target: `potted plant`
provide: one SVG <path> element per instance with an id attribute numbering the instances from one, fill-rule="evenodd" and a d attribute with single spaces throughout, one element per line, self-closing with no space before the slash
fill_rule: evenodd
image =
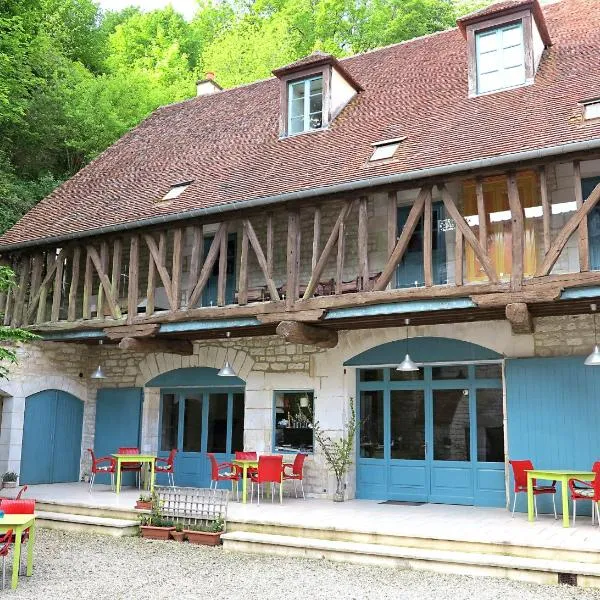
<path id="1" fill-rule="evenodd" d="M 136 503 L 135 508 L 139 510 L 152 510 L 152 494 L 147 494 L 141 493 Z"/>
<path id="2" fill-rule="evenodd" d="M 341 437 L 334 439 L 325 433 L 318 422 L 315 422 L 313 426 L 315 438 L 322 452 L 328 466 L 335 476 L 336 480 L 336 489 L 333 499 L 336 503 L 345 501 L 345 484 L 344 480 L 349 467 L 352 463 L 354 441 L 357 427 L 355 410 L 353 398 L 350 398 L 350 416 L 344 425 Z"/>
<path id="3" fill-rule="evenodd" d="M 151 511 L 150 515 L 145 514 L 140 516 L 140 530 L 141 536 L 148 539 L 161 540 L 169 540 L 171 532 L 175 530 L 175 525 L 173 521 L 162 517 L 158 495 L 154 493 L 151 500 Z"/>
<path id="4" fill-rule="evenodd" d="M 3 487 L 8 488 L 17 488 L 18 475 L 17 473 L 8 471 L 2 475 L 2 479 Z"/>
<path id="5" fill-rule="evenodd" d="M 219 545 L 221 542 L 221 535 L 224 530 L 224 523 L 223 519 L 219 518 L 206 525 L 201 523 L 190 525 L 183 531 L 190 543 L 202 545 L 215 546 Z"/>
<path id="6" fill-rule="evenodd" d="M 181 542 L 183 542 L 185 538 L 185 534 L 183 530 L 183 525 L 180 523 L 176 523 L 175 528 L 175 530 L 170 532 L 171 537 L 176 541 Z"/>

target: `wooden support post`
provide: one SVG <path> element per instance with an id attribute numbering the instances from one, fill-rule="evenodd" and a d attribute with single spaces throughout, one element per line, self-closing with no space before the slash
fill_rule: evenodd
<path id="1" fill-rule="evenodd" d="M 269 274 L 268 263 L 265 257 L 254 229 L 249 220 L 244 220 L 244 227 L 251 245 L 256 255 L 259 266 L 263 272 L 267 285 L 271 299 L 278 302 L 280 298 L 275 284 L 272 278 L 272 275 Z"/>
<path id="2" fill-rule="evenodd" d="M 151 338 L 123 337 L 118 345 L 121 349 L 129 351 L 145 353 L 156 352 L 184 355 L 188 356 L 193 354 L 193 342 L 186 340 L 175 340 Z"/>
<path id="3" fill-rule="evenodd" d="M 298 240 L 300 233 L 299 219 L 300 219 L 298 210 L 293 210 L 289 212 L 288 219 L 287 254 L 287 264 L 286 309 L 291 311 L 297 299 L 297 293 L 299 278 L 299 258 L 298 253 L 299 247 Z"/>
<path id="4" fill-rule="evenodd" d="M 19 277 L 18 286 L 15 292 L 14 298 L 15 298 L 13 311 L 11 319 L 11 327 L 19 327 L 27 317 L 27 314 L 25 308 L 25 301 L 31 266 L 30 265 L 30 256 L 23 256 L 20 261 L 18 271 Z"/>
<path id="5" fill-rule="evenodd" d="M 228 241 L 227 228 L 224 234 L 221 238 L 219 254 L 218 281 L 217 279 L 217 306 L 223 306 L 226 304 L 226 294 L 227 272 L 227 259 Z"/>
<path id="6" fill-rule="evenodd" d="M 26 312 L 24 310 L 24 324 L 29 323 L 29 308 L 33 305 L 33 300 L 39 289 L 41 283 L 44 261 L 43 253 L 39 252 L 33 256 L 29 295 L 29 299 Z"/>
<path id="7" fill-rule="evenodd" d="M 588 229 L 588 225 L 587 218 L 581 220 L 578 227 L 579 231 L 579 240 L 578 244 L 579 250 L 579 257 L 580 271 L 582 272 L 589 271 L 589 252 Z M 577 209 L 581 208 L 583 204 L 583 193 L 581 181 L 581 176 L 580 161 L 573 161 L 574 183 L 574 192 Z"/>
<path id="8" fill-rule="evenodd" d="M 398 218 L 397 191 L 388 192 L 387 217 L 387 259 L 391 257 L 398 240 Z M 396 273 L 395 269 L 390 278 L 390 283 L 391 287 L 395 287 L 396 283 Z"/>
<path id="9" fill-rule="evenodd" d="M 117 304 L 119 304 L 120 295 L 119 286 L 121 273 L 122 257 L 122 242 L 121 238 L 116 238 L 113 242 L 113 255 L 112 260 L 111 283 L 111 294 Z"/>
<path id="10" fill-rule="evenodd" d="M 195 285 L 198 279 L 200 266 L 203 260 L 204 248 L 204 242 L 202 226 L 194 226 L 191 228 L 192 242 L 192 251 L 190 260 L 190 264 L 188 280 L 188 291 L 187 296 L 188 304 Z"/>
<path id="11" fill-rule="evenodd" d="M 58 257 L 55 250 L 49 250 L 46 255 L 46 274 L 34 299 L 32 304 L 28 310 L 27 318 L 31 318 L 37 305 L 36 323 L 43 323 L 46 319 L 46 305 L 48 289 L 55 272 L 59 259 L 62 260 L 64 255 L 65 250 L 64 249 L 59 252 Z"/>
<path id="12" fill-rule="evenodd" d="M 268 279 L 272 279 L 273 275 L 273 252 L 274 248 L 273 225 L 273 216 L 271 212 L 267 216 L 266 244 L 266 258 L 267 270 L 266 274 Z"/>
<path id="13" fill-rule="evenodd" d="M 130 325 L 137 316 L 137 307 L 139 300 L 138 296 L 139 272 L 139 236 L 133 235 L 130 241 L 129 266 L 128 281 L 128 310 L 127 321 Z"/>
<path id="14" fill-rule="evenodd" d="M 227 237 L 227 226 L 225 223 L 221 223 L 213 239 L 204 263 L 202 267 L 198 281 L 195 285 L 187 307 L 190 308 L 194 306 L 200 298 L 205 286 L 208 281 L 217 257 L 219 254 L 221 246 L 221 240 L 223 236 Z"/>
<path id="15" fill-rule="evenodd" d="M 549 200 L 547 178 L 547 171 L 545 166 L 542 166 L 539 170 L 540 192 L 543 216 L 543 230 L 544 250 L 544 254 L 547 254 L 550 248 L 551 244 L 551 205 Z"/>
<path id="16" fill-rule="evenodd" d="M 242 225 L 242 242 L 240 256 L 240 267 L 238 289 L 238 305 L 247 305 L 248 287 L 248 254 L 249 250 L 248 231 L 248 227 L 245 220 Z"/>
<path id="17" fill-rule="evenodd" d="M 533 321 L 529 312 L 527 304 L 523 302 L 518 302 L 514 303 L 510 303 L 506 305 L 505 312 L 507 319 L 511 323 L 512 332 L 515 334 L 530 334 L 534 332 Z"/>
<path id="18" fill-rule="evenodd" d="M 476 195 L 479 226 L 479 240 L 482 247 L 487 251 L 487 215 L 483 187 L 483 183 L 481 178 L 476 178 Z"/>
<path id="19" fill-rule="evenodd" d="M 175 304 L 172 292 L 172 285 L 171 278 L 165 266 L 165 259 L 164 254 L 161 254 L 153 236 L 149 234 L 144 234 L 144 238 L 162 282 L 168 299 L 171 310 L 175 310 Z M 165 232 L 161 232 L 160 236 L 165 236 Z M 166 239 L 163 243 L 166 249 Z"/>
<path id="20" fill-rule="evenodd" d="M 511 252 L 512 256 L 511 283 L 511 290 L 518 291 L 522 288 L 524 271 L 524 213 L 519 194 L 515 172 L 510 172 L 507 176 L 507 185 L 509 206 L 511 214 Z"/>
<path id="21" fill-rule="evenodd" d="M 100 263 L 101 271 L 106 274 L 108 273 L 108 264 L 109 260 L 108 251 L 108 245 L 106 241 L 102 241 L 101 244 L 100 259 Z M 97 318 L 105 318 L 104 307 L 104 293 L 103 284 L 101 280 L 98 286 L 97 297 Z"/>
<path id="22" fill-rule="evenodd" d="M 81 248 L 77 246 L 73 249 L 72 261 L 71 280 L 69 289 L 68 310 L 68 315 L 67 317 L 68 321 L 74 321 L 77 316 L 77 293 L 78 289 L 81 255 Z"/>
<path id="23" fill-rule="evenodd" d="M 464 282 L 463 277 L 463 255 L 464 251 L 463 236 L 461 230 L 456 226 L 455 233 L 455 286 L 462 286 Z"/>
<path id="24" fill-rule="evenodd" d="M 109 307 L 111 317 L 118 320 L 121 316 L 121 312 L 117 302 L 116 301 L 111 292 L 111 283 L 108 277 L 106 270 L 108 266 L 108 257 L 107 255 L 103 265 L 102 259 L 95 248 L 92 246 L 88 246 L 87 249 L 88 254 L 97 273 L 104 293 L 104 297 Z M 104 315 L 103 312 L 97 311 L 97 318 L 104 319 Z"/>
<path id="25" fill-rule="evenodd" d="M 91 298 L 93 282 L 93 275 L 91 258 L 88 251 L 86 253 L 83 293 L 83 302 L 82 313 L 83 319 L 91 319 Z"/>
<path id="26" fill-rule="evenodd" d="M 340 224 L 337 249 L 336 268 L 335 291 L 336 294 L 341 294 L 342 292 L 343 273 L 344 269 L 345 247 L 345 221 Z"/>
<path id="27" fill-rule="evenodd" d="M 55 272 L 55 276 L 53 289 L 51 313 L 51 321 L 54 322 L 58 321 L 60 317 L 60 310 L 62 299 L 64 272 L 64 267 L 65 257 L 61 255 L 60 260 L 57 256 L 57 262 Z"/>
<path id="28" fill-rule="evenodd" d="M 173 246 L 172 269 L 171 277 L 172 281 L 172 301 L 171 310 L 178 310 L 181 304 L 181 280 L 183 256 L 183 228 L 178 228 L 174 230 Z"/>
<path id="29" fill-rule="evenodd" d="M 433 284 L 432 259 L 432 248 L 433 244 L 432 233 L 433 228 L 432 207 L 432 195 L 430 189 L 425 200 L 424 210 L 423 231 L 423 246 L 424 268 L 424 282 L 426 287 L 431 287 Z"/>
<path id="30" fill-rule="evenodd" d="M 367 291 L 370 289 L 370 276 L 368 256 L 368 197 L 361 197 L 359 201 L 359 213 L 358 236 L 358 249 L 359 271 L 361 279 L 361 289 Z"/>
<path id="31" fill-rule="evenodd" d="M 312 256 L 311 261 L 311 272 L 315 270 L 318 261 L 320 250 L 321 221 L 321 208 L 317 206 L 314 211 L 313 232 Z"/>
<path id="32" fill-rule="evenodd" d="M 298 321 L 281 321 L 276 329 L 277 334 L 283 337 L 287 342 L 300 344 L 311 345 L 323 348 L 332 348 L 336 346 L 338 342 L 338 335 L 336 331 Z"/>

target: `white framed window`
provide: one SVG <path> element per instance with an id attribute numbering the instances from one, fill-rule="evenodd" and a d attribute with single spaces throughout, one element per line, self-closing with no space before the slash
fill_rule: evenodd
<path id="1" fill-rule="evenodd" d="M 179 197 L 187 188 L 192 182 L 188 180 L 187 182 L 183 182 L 172 186 L 162 199 L 164 201 L 171 200 Z"/>
<path id="2" fill-rule="evenodd" d="M 526 80 L 526 75 L 523 30 L 522 20 L 496 28 L 477 32 L 475 36 L 477 84 L 477 93 L 481 94 L 518 86 L 524 84 Z"/>
<path id="3" fill-rule="evenodd" d="M 322 128 L 323 124 L 323 77 L 320 73 L 318 76 L 288 83 L 288 118 L 287 129 L 288 135 L 292 135 L 312 130 L 316 130 Z"/>
<path id="4" fill-rule="evenodd" d="M 600 100 L 596 100 L 598 101 L 593 101 L 585 104 L 585 108 L 584 117 L 587 120 L 592 119 L 596 119 L 600 118 Z"/>

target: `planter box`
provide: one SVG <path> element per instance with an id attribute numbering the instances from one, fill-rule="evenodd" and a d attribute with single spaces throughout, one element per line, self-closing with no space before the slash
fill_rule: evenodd
<path id="1" fill-rule="evenodd" d="M 175 531 L 175 527 L 164 527 L 144 526 L 140 526 L 140 529 L 142 537 L 147 539 L 162 540 L 169 540 L 171 532 Z"/>
<path id="2" fill-rule="evenodd" d="M 176 531 L 171 531 L 170 534 L 173 540 L 180 542 L 183 542 L 185 538 L 185 534 L 183 530 L 179 532 L 175 530 Z"/>
<path id="3" fill-rule="evenodd" d="M 136 500 L 136 504 L 135 508 L 139 510 L 151 510 L 152 506 L 152 502 L 150 501 L 142 501 L 138 500 L 137 502 Z"/>
<path id="4" fill-rule="evenodd" d="M 221 544 L 221 536 L 222 532 L 212 533 L 214 532 L 207 532 L 188 530 L 184 530 L 185 535 L 190 543 L 204 545 L 212 546 L 216 546 Z"/>
<path id="5" fill-rule="evenodd" d="M 6 481 L 2 483 L 2 487 L 5 488 L 16 488 L 17 486 L 17 482 L 15 481 Z"/>

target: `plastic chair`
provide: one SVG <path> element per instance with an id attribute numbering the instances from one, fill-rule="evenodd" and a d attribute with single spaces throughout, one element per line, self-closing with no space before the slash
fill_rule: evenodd
<path id="1" fill-rule="evenodd" d="M 211 478 L 210 489 L 217 489 L 218 483 L 220 481 L 231 481 L 232 491 L 233 493 L 233 485 L 235 481 L 236 497 L 239 502 L 239 493 L 238 484 L 240 477 L 234 465 L 229 462 L 218 463 L 214 454 L 215 453 L 206 453 L 211 463 Z M 222 474 L 220 471 L 226 468 L 230 470 Z"/>
<path id="2" fill-rule="evenodd" d="M 15 500 L 3 500 L 0 505 L 0 509 L 6 514 L 35 514 L 35 500 L 25 499 Z M 23 545 L 29 542 L 29 527 L 23 531 L 21 538 L 22 549 L 21 550 L 21 556 L 20 573 L 24 575 L 23 560 L 26 554 L 23 550 Z M 14 543 L 15 540 L 13 535 L 11 535 L 10 542 Z"/>
<path id="3" fill-rule="evenodd" d="M 135 472 L 138 489 L 140 488 L 141 480 L 141 474 L 142 464 L 138 462 L 121 462 L 121 472 Z M 140 454 L 139 448 L 135 447 L 119 447 L 118 454 Z"/>
<path id="4" fill-rule="evenodd" d="M 15 499 L 19 500 L 23 494 L 27 491 L 28 487 L 27 485 L 24 485 L 19 491 Z"/>
<path id="5" fill-rule="evenodd" d="M 95 479 L 96 473 L 106 474 L 110 474 L 111 478 L 111 488 L 114 488 L 114 475 L 116 471 L 116 460 L 112 457 L 108 456 L 96 458 L 93 449 L 87 449 L 91 456 L 92 461 L 89 492 L 91 493 Z M 104 462 L 108 462 L 110 464 L 103 465 Z"/>
<path id="6" fill-rule="evenodd" d="M 2 556 L 2 589 L 4 590 L 5 586 L 6 570 L 6 558 L 8 555 L 13 537 L 13 530 L 8 530 L 5 534 L 0 537 L 0 556 Z"/>
<path id="7" fill-rule="evenodd" d="M 174 488 L 174 459 L 178 449 L 172 449 L 169 454 L 168 458 L 157 458 L 155 462 L 155 468 L 154 466 L 155 473 L 162 473 L 167 474 L 170 485 Z M 164 465 L 161 463 L 165 463 Z"/>
<path id="8" fill-rule="evenodd" d="M 576 517 L 576 507 L 577 501 L 583 500 L 592 501 L 592 524 L 594 524 L 594 511 L 596 511 L 599 527 L 600 525 L 600 510 L 597 503 L 600 502 L 600 461 L 596 461 L 592 466 L 592 470 L 596 475 L 595 479 L 591 482 L 586 482 L 576 479 L 569 479 L 568 484 L 573 505 L 573 525 L 575 525 Z M 574 484 L 580 483 L 583 487 L 579 487 Z"/>
<path id="9" fill-rule="evenodd" d="M 294 481 L 294 489 L 296 498 L 298 497 L 297 492 L 297 482 L 300 481 L 303 500 L 305 496 L 303 488 L 303 468 L 304 462 L 308 455 L 302 453 L 298 453 L 295 458 L 293 464 L 283 464 L 283 481 L 292 480 Z M 291 472 L 285 470 L 291 468 Z"/>
<path id="10" fill-rule="evenodd" d="M 526 471 L 535 469 L 534 468 L 531 460 L 509 460 L 513 471 L 514 483 L 514 499 L 512 513 L 512 517 L 514 517 L 517 493 L 527 493 L 527 475 Z M 555 501 L 556 487 L 556 481 L 552 481 L 552 484 L 548 486 L 538 486 L 535 478 L 532 482 L 533 486 L 534 503 L 536 519 L 538 514 L 537 507 L 537 503 L 536 499 L 538 495 L 548 494 L 552 494 L 555 520 L 557 518 L 556 505 Z"/>
<path id="11" fill-rule="evenodd" d="M 283 457 L 280 455 L 265 455 L 258 458 L 258 468 L 256 473 L 250 474 L 251 486 L 251 504 L 253 500 L 254 483 L 258 484 L 257 498 L 260 505 L 260 498 L 261 490 L 260 485 L 264 483 L 271 483 L 271 495 L 272 503 L 274 500 L 274 484 L 278 483 L 280 487 L 280 503 L 282 503 L 283 466 Z"/>

